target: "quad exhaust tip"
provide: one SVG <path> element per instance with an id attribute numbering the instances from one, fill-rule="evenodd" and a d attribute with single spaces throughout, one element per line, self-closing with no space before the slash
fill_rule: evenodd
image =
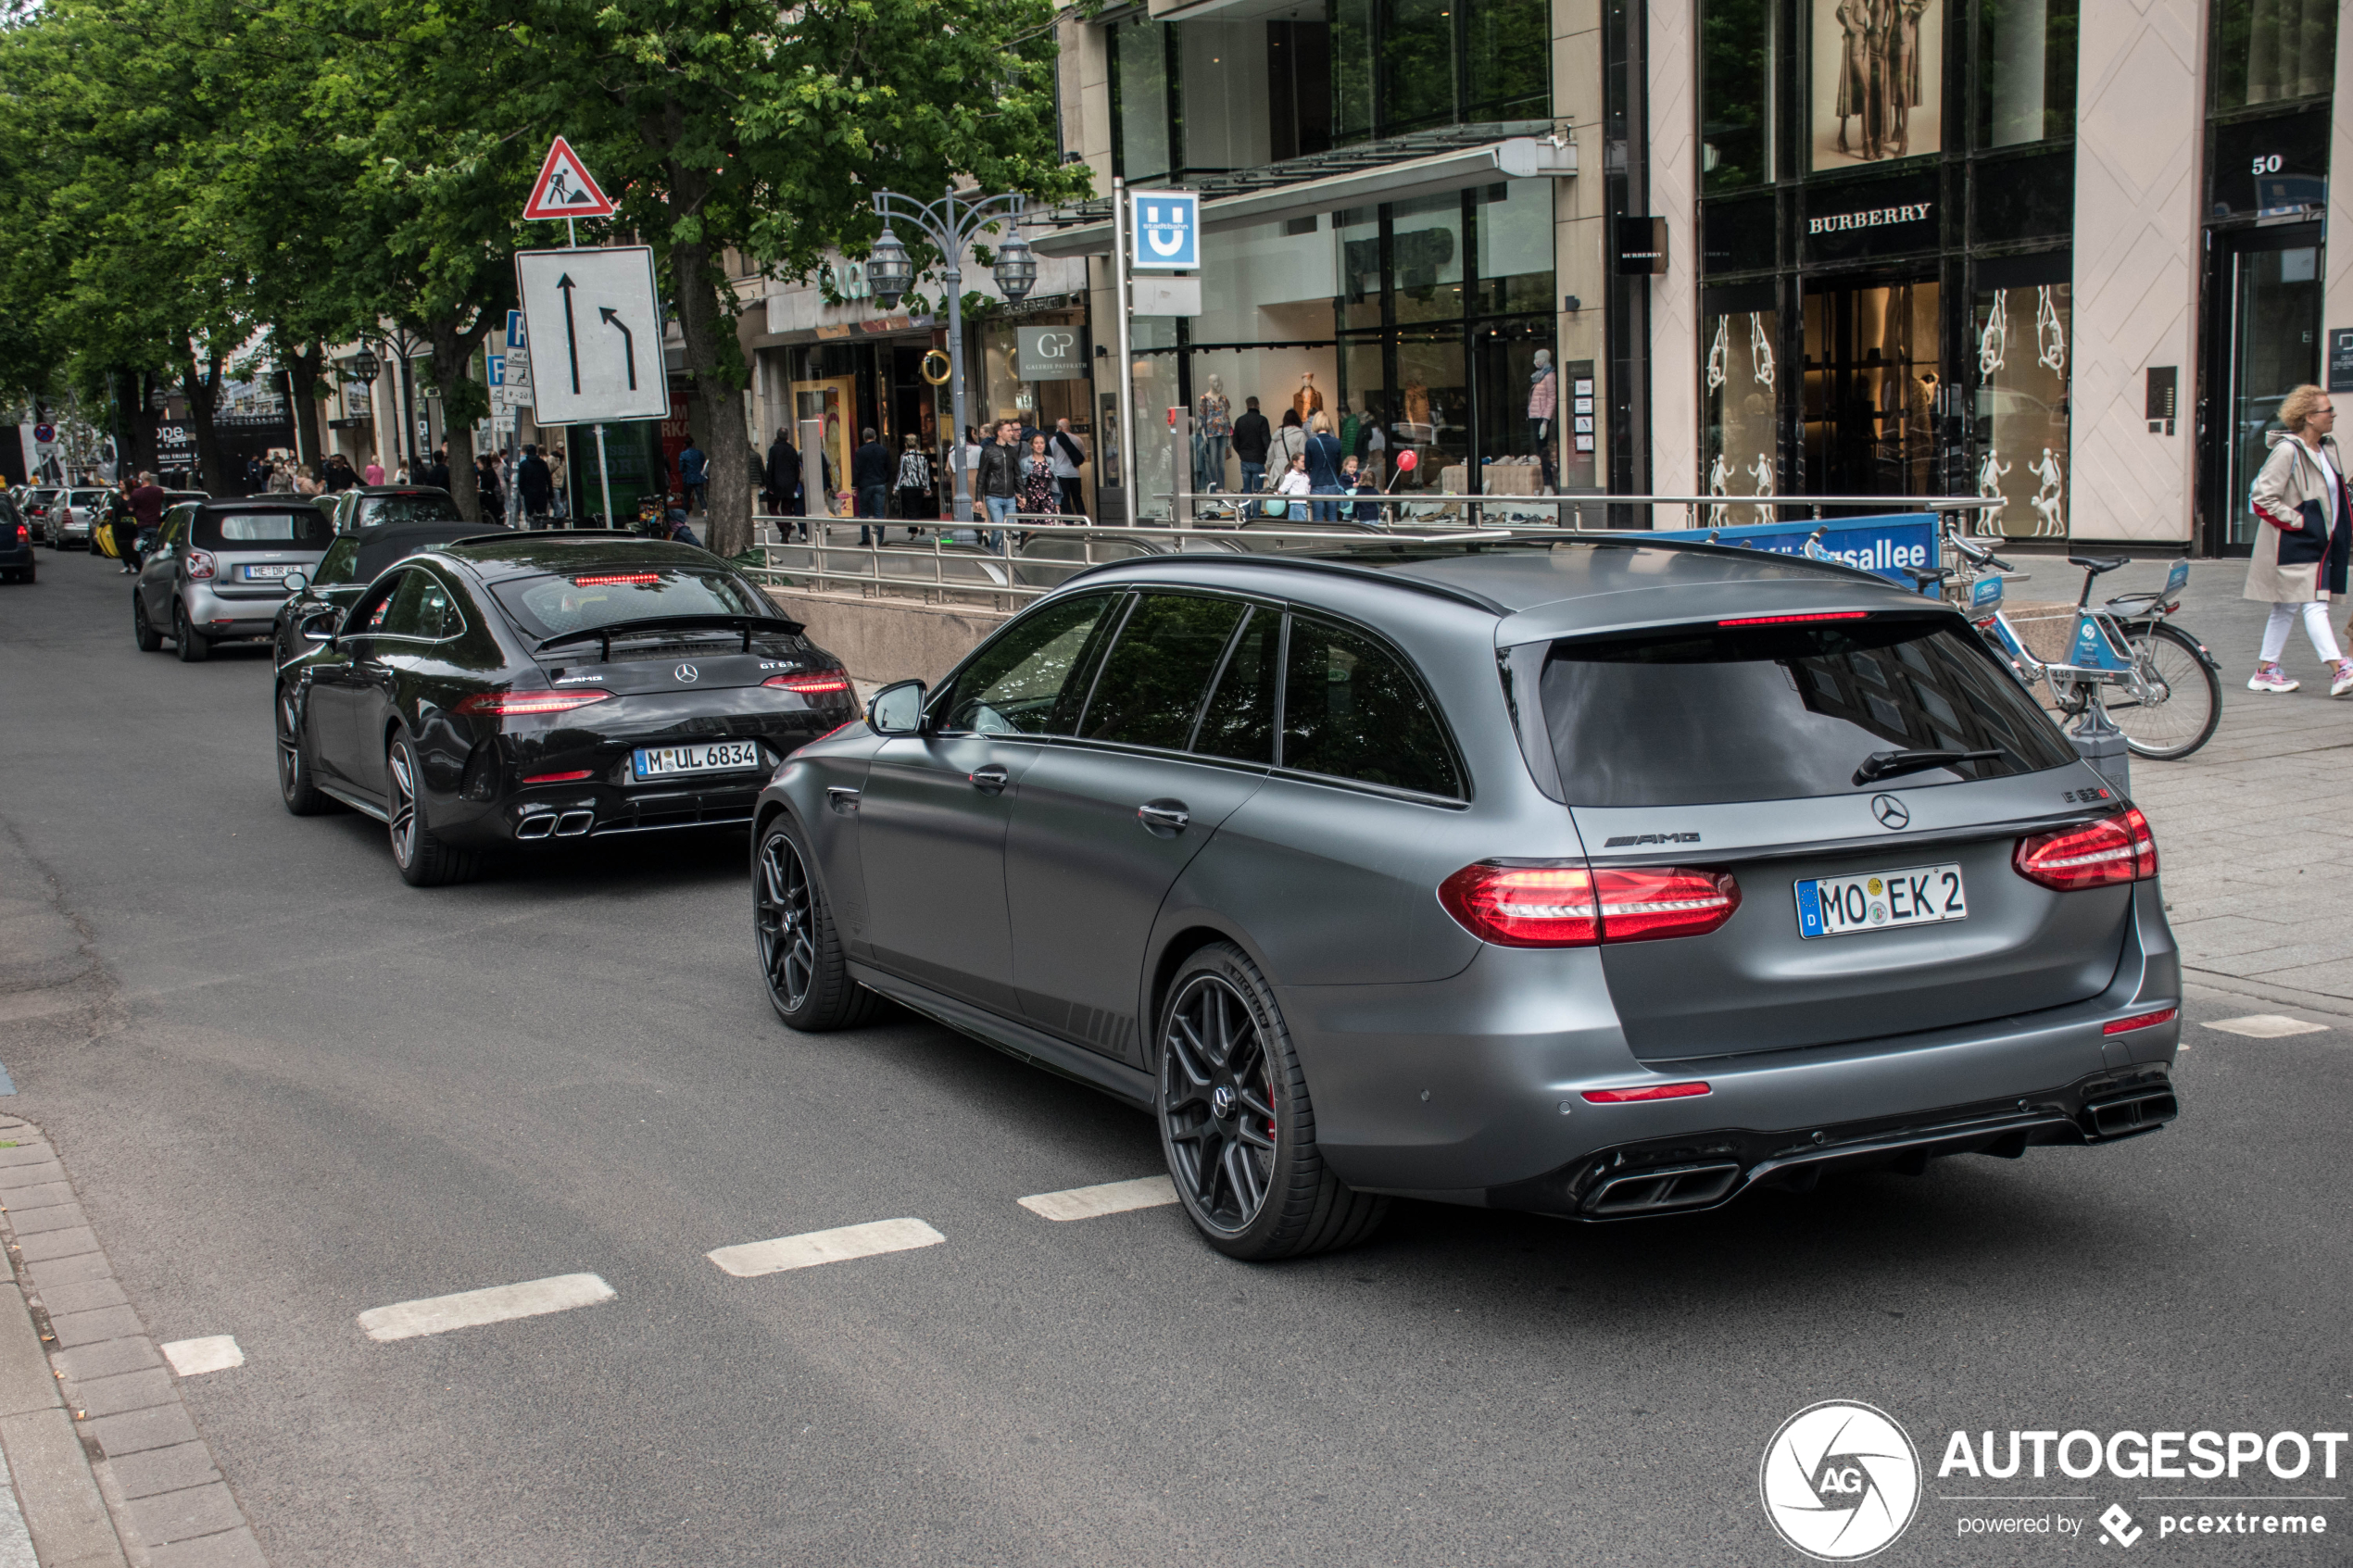
<path id="1" fill-rule="evenodd" d="M 2119 1137 L 2152 1130 L 2176 1118 L 2179 1113 L 2178 1098 L 2170 1087 L 2158 1087 L 2085 1107 L 2084 1113 L 2095 1136 L 2106 1138 Z"/>
<path id="2" fill-rule="evenodd" d="M 543 839 L 550 835 L 557 828 L 558 819 L 553 813 L 538 813 L 524 817 L 518 824 L 515 835 L 519 840 Z"/>
<path id="3" fill-rule="evenodd" d="M 1622 1217 L 1704 1208 L 1724 1200 L 1742 1178 L 1742 1166 L 1725 1161 L 1629 1173 L 1604 1180 L 1583 1200 L 1582 1212 L 1593 1217 Z"/>
<path id="4" fill-rule="evenodd" d="M 586 834 L 595 823 L 594 812 L 587 810 L 575 810 L 563 813 L 557 821 L 554 831 L 556 836 L 578 836 Z"/>

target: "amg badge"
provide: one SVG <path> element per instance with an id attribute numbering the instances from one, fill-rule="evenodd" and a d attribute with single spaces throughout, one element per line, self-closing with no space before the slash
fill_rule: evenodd
<path id="1" fill-rule="evenodd" d="M 1619 847 L 1655 845 L 1695 844 L 1701 842 L 1701 834 L 1695 832 L 1670 832 L 1616 835 L 1607 839 L 1604 847 Z"/>

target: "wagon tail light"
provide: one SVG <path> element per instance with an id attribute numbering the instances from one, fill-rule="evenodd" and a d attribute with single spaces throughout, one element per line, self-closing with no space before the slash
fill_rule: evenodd
<path id="1" fill-rule="evenodd" d="M 781 689 L 806 696 L 848 692 L 850 688 L 850 683 L 844 673 L 837 671 L 772 676 L 761 683 L 765 687 Z"/>
<path id="2" fill-rule="evenodd" d="M 2015 870 L 2029 881 L 2058 892 L 2127 884 L 2155 878 L 2158 868 L 2157 849 L 2148 822 L 2135 807 L 2090 823 L 2020 839 L 2014 856 Z"/>
<path id="3" fill-rule="evenodd" d="M 501 690 L 477 693 L 457 702 L 451 710 L 463 715 L 500 717 L 539 715 L 562 712 L 609 699 L 612 694 L 607 691 L 520 692 Z"/>
<path id="4" fill-rule="evenodd" d="M 1740 891 L 1731 873 L 1704 870 L 1643 868 L 1594 870 L 1580 863 L 1516 863 L 1491 861 L 1467 866 L 1448 878 L 1440 888 L 1441 902 L 1460 923 L 1480 939 L 1500 946 L 1526 947 L 1578 947 L 1708 934 L 1724 925 L 1740 904 Z"/>
<path id="5" fill-rule="evenodd" d="M 192 580 L 201 581 L 213 579 L 217 575 L 218 564 L 216 558 L 209 553 L 200 549 L 190 551 L 188 557 L 188 572 Z"/>

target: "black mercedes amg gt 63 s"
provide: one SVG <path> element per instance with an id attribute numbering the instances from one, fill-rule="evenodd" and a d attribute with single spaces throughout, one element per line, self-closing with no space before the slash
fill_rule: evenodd
<path id="1" fill-rule="evenodd" d="M 306 650 L 279 668 L 274 689 L 279 779 L 287 809 L 310 816 L 340 803 L 384 822 L 400 874 L 415 886 L 459 882 L 476 873 L 484 852 L 581 837 L 749 823 L 757 792 L 791 751 L 852 719 L 855 695 L 841 662 L 812 644 L 753 582 L 725 561 L 692 546 L 610 533 L 498 533 L 449 542 L 393 563 L 344 610 L 320 608 L 298 628 Z"/>

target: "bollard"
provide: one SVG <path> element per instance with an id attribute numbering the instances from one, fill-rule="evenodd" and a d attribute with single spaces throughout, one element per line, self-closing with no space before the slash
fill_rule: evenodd
<path id="1" fill-rule="evenodd" d="M 2098 772 L 2120 797 L 2130 799 L 2130 750 L 2123 734 L 2108 718 L 2095 688 L 2094 698 L 2069 735 L 2082 759 Z"/>

